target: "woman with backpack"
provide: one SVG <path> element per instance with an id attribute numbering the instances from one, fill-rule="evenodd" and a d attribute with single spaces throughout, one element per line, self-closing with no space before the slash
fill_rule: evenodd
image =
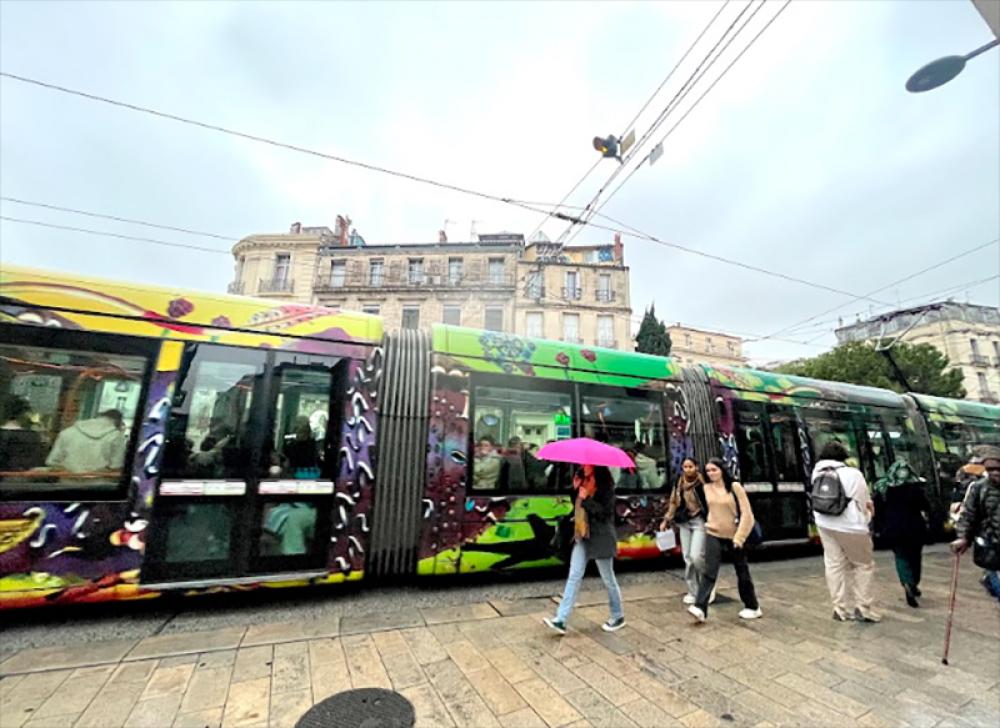
<path id="1" fill-rule="evenodd" d="M 845 445 L 832 439 L 822 449 L 812 475 L 811 497 L 814 520 L 818 529 L 824 552 L 825 575 L 833 604 L 833 618 L 838 621 L 858 620 L 876 623 L 882 618 L 872 610 L 875 565 L 869 525 L 874 509 L 863 474 L 857 469 L 844 464 L 849 455 Z"/>
<path id="2" fill-rule="evenodd" d="M 713 458 L 705 466 L 706 483 L 703 488 L 707 510 L 705 529 L 705 540 L 704 571 L 701 576 L 695 603 L 688 607 L 688 612 L 699 622 L 705 622 L 711 595 L 715 587 L 723 553 L 731 553 L 737 576 L 739 595 L 745 607 L 738 613 L 741 619 L 756 619 L 762 616 L 748 564 L 744 546 L 755 524 L 751 506 L 741 483 L 735 482 L 721 459 Z"/>

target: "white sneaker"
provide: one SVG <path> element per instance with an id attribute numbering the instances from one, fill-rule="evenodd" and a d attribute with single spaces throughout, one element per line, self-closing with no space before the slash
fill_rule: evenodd
<path id="1" fill-rule="evenodd" d="M 748 620 L 757 619 L 762 616 L 762 612 L 760 608 L 754 609 L 745 608 L 740 611 L 738 616 L 742 619 Z"/>
<path id="2" fill-rule="evenodd" d="M 701 623 L 705 622 L 706 618 L 704 611 L 695 605 L 690 605 L 687 610 L 697 621 Z"/>
<path id="3" fill-rule="evenodd" d="M 690 594 L 686 594 L 683 598 L 683 603 L 687 605 L 693 605 L 696 601 L 696 597 Z"/>

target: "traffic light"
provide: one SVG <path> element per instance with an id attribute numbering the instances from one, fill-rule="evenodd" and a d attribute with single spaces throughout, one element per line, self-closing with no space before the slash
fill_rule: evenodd
<path id="1" fill-rule="evenodd" d="M 621 160 L 619 153 L 619 140 L 612 134 L 605 138 L 598 137 L 594 137 L 593 142 L 594 148 L 601 153 L 604 158 L 609 158 Z"/>

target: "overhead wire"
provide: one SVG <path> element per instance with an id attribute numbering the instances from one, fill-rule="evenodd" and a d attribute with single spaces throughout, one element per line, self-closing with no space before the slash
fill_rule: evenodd
<path id="1" fill-rule="evenodd" d="M 239 236 L 226 236 L 213 233 L 154 223 L 147 221 L 99 213 L 35 201 L 31 201 L 4 196 L 0 196 L 0 200 L 21 205 L 30 206 L 91 217 L 104 219 L 142 226 L 229 241 L 240 240 Z"/>
<path id="2" fill-rule="evenodd" d="M 1000 237 L 984 243 L 978 244 L 970 248 L 901 278 L 879 287 L 865 294 L 866 298 L 877 294 L 925 274 L 936 270 L 943 266 L 996 244 L 1000 242 Z M 808 323 L 828 314 L 842 309 L 846 306 L 851 305 L 854 301 L 845 302 L 793 324 L 774 331 L 774 335 L 780 335 L 793 330 L 799 326 Z"/>
<path id="3" fill-rule="evenodd" d="M 713 65 L 721 53 L 712 57 L 722 43 L 726 42 L 726 46 L 744 29 L 743 25 L 730 37 L 730 33 L 754 2 L 751 0 L 737 15 L 705 55 L 657 117 L 651 126 L 633 146 L 601 186 L 585 208 L 583 219 L 591 219 L 586 214 L 597 203 L 603 193 L 638 153 L 645 143 L 687 93 L 700 78 L 699 72 L 704 67 L 706 71 Z M 705 28 L 702 33 L 688 51 L 688 54 L 714 22 L 723 9 L 720 9 Z M 575 226 L 572 222 L 569 227 L 558 237 L 569 242 L 569 237 Z M 758 11 L 766 0 L 761 0 Z"/>
<path id="4" fill-rule="evenodd" d="M 624 127 L 618 137 L 619 141 L 623 139 L 630 129 L 641 116 L 672 77 L 677 70 L 720 15 L 731 0 L 726 0 L 720 7 L 680 58 L 635 115 Z M 553 207 L 552 212 L 567 206 L 564 204 L 570 197 L 597 168 L 603 159 L 599 157 L 594 163 L 563 197 L 557 205 Z M 527 239 L 529 243 L 541 229 L 550 216 L 545 215 Z"/>
<path id="5" fill-rule="evenodd" d="M 732 60 L 685 112 L 682 116 L 668 131 L 653 148 L 663 144 L 666 140 L 711 91 L 718 83 L 767 30 L 789 5 L 792 0 L 787 0 L 749 42 Z M 646 162 L 651 154 L 647 154 L 629 173 L 607 197 L 594 209 L 599 213 L 617 194 L 631 178 Z M 763 7 L 763 3 L 757 8 Z"/>

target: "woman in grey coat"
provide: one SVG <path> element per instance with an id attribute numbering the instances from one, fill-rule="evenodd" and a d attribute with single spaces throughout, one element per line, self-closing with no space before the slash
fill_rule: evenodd
<path id="1" fill-rule="evenodd" d="M 588 561 L 592 559 L 596 561 L 600 575 L 608 591 L 611 616 L 602 626 L 605 631 L 613 632 L 625 626 L 625 621 L 620 590 L 614 574 L 613 563 L 617 548 L 617 541 L 614 522 L 615 508 L 613 479 L 607 467 L 584 465 L 574 479 L 574 535 L 575 541 L 570 560 L 570 569 L 564 592 L 555 617 L 543 619 L 544 623 L 558 633 L 565 634 L 567 621 L 574 606 Z"/>

